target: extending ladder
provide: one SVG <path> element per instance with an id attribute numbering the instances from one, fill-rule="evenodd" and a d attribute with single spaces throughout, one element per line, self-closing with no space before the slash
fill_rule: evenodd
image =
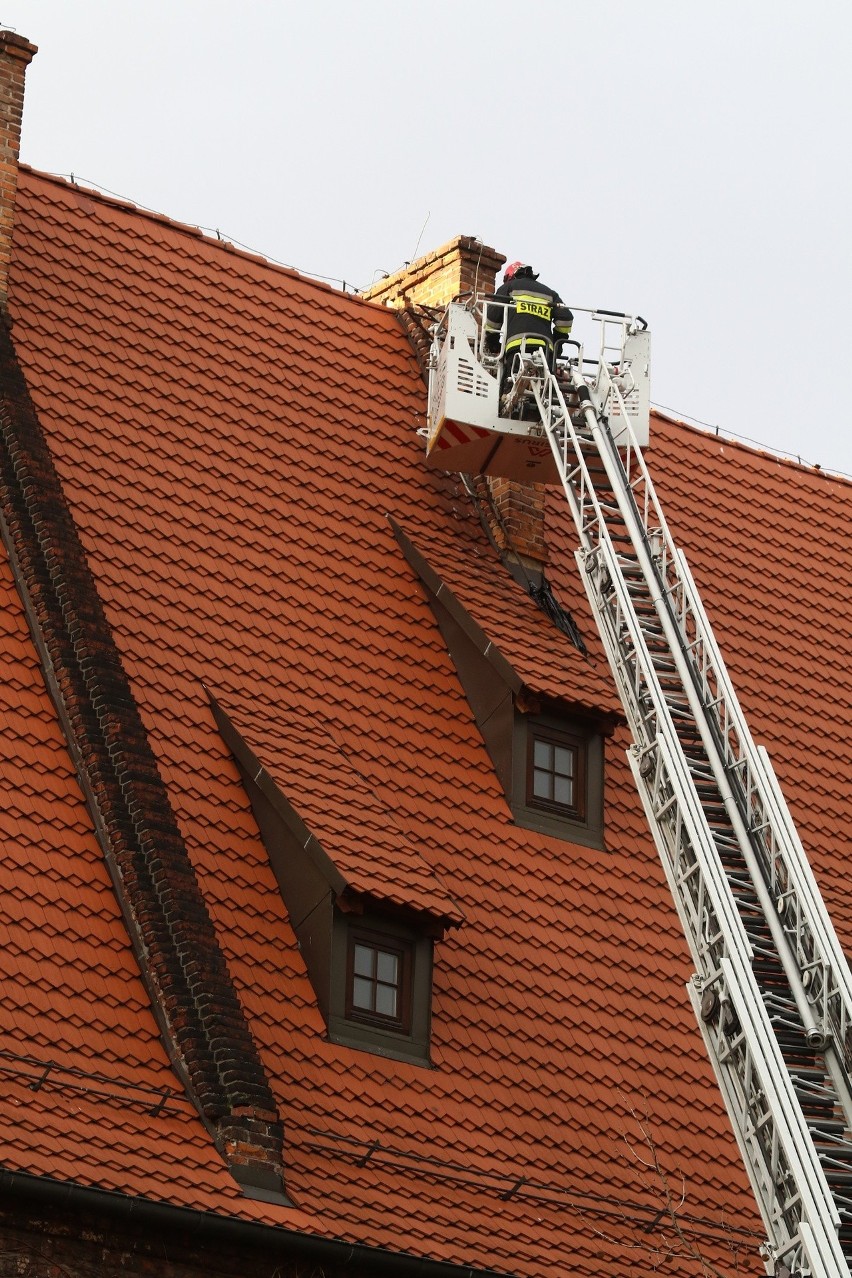
<path id="1" fill-rule="evenodd" d="M 605 415 L 625 390 L 608 368 L 601 368 L 594 392 L 575 367 L 560 382 L 536 354 L 526 372 L 580 538 L 577 561 L 634 739 L 628 758 L 696 967 L 688 991 L 767 1230 L 766 1271 L 781 1278 L 844 1278 L 852 1269 L 852 986 L 848 967 L 767 755 L 752 740 L 685 559 L 672 539 L 639 446 L 615 447 Z"/>

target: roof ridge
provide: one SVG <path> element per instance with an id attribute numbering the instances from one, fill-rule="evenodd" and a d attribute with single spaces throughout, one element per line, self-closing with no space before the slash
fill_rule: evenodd
<path id="1" fill-rule="evenodd" d="M 196 224 L 181 221 L 137 203 L 130 198 L 108 193 L 93 187 L 83 185 L 75 179 L 41 170 L 23 163 L 18 165 L 20 171 L 65 191 L 69 191 L 98 201 L 102 204 L 162 225 L 176 232 L 200 241 L 210 247 L 291 277 L 306 285 L 314 287 L 346 302 L 384 311 L 389 309 L 380 304 L 362 297 L 359 292 L 348 292 L 325 281 L 333 277 L 319 277 L 280 262 L 227 237 L 223 238 L 215 237 Z"/>
<path id="2" fill-rule="evenodd" d="M 0 322 L 0 526 L 47 683 L 58 713 L 167 1052 L 237 1182 L 282 1196 L 283 1129 L 268 1079 L 251 1033 L 163 782 L 44 435 L 15 352 L 7 322 Z"/>
<path id="3" fill-rule="evenodd" d="M 777 463 L 791 466 L 799 471 L 852 485 L 852 475 L 837 471 L 818 463 L 810 463 L 789 455 L 789 450 L 776 449 L 771 445 L 741 437 L 723 427 L 703 426 L 695 421 L 691 421 L 671 410 L 652 404 L 650 413 L 669 423 L 679 426 L 706 439 L 714 440 L 752 454 L 757 454 Z"/>

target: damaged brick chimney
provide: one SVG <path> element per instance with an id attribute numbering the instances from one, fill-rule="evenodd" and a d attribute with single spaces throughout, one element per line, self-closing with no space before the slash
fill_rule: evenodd
<path id="1" fill-rule="evenodd" d="M 8 295 L 8 279 L 17 189 L 25 77 L 27 67 L 37 51 L 37 47 L 13 32 L 4 29 L 0 34 L 0 308 L 5 309 Z"/>
<path id="2" fill-rule="evenodd" d="M 404 321 L 421 307 L 442 308 L 457 295 L 471 292 L 488 293 L 495 291 L 498 272 L 506 260 L 505 256 L 472 237 L 460 236 L 378 282 L 361 295 L 365 298 L 400 310 Z M 524 483 L 504 478 L 489 478 L 478 481 L 487 499 L 494 539 L 508 568 L 522 580 L 533 579 L 537 585 L 548 559 L 545 535 L 545 491 L 542 485 Z M 406 323 L 406 331 L 422 362 L 428 357 L 428 341 Z"/>
<path id="3" fill-rule="evenodd" d="M 467 292 L 494 292 L 497 272 L 506 261 L 505 257 L 473 237 L 459 236 L 443 246 L 379 281 L 361 294 L 365 299 L 382 303 L 394 308 L 420 305 L 442 307 L 459 294 Z"/>

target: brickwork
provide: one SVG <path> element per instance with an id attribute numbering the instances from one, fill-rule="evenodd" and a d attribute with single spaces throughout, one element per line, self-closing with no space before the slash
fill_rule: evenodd
<path id="1" fill-rule="evenodd" d="M 201 1217 L 197 1230 L 162 1227 L 152 1231 L 131 1220 L 99 1219 L 97 1215 L 45 1207 L 28 1209 L 16 1203 L 14 1211 L 7 1208 L 0 1213 L 0 1278 L 100 1278 L 251 1278 L 262 1273 L 280 1278 L 335 1278 L 343 1271 L 327 1264 L 287 1257 L 286 1243 L 270 1238 L 268 1248 L 205 1238 Z M 346 1274 L 353 1278 L 360 1272 L 347 1267 Z"/>
<path id="2" fill-rule="evenodd" d="M 99 835 L 131 940 L 169 1051 L 188 1090 L 213 1133 L 216 1145 L 240 1183 L 281 1182 L 283 1133 L 270 1088 L 231 978 L 111 633 L 87 560 L 16 358 L 6 322 L 0 322 L 0 509 L 10 556 L 18 565 L 20 587 L 52 692 Z"/>
<path id="3" fill-rule="evenodd" d="M 0 31 L 0 306 L 5 306 L 7 300 L 9 267 L 17 190 L 18 170 L 26 68 L 37 51 L 36 47 L 23 38 L 8 31 Z"/>
<path id="4" fill-rule="evenodd" d="M 414 1257 L 306 1235 L 198 1212 L 168 1210 L 148 1201 L 99 1194 L 44 1182 L 37 1183 L 35 1195 L 14 1180 L 0 1192 L 0 1278 L 125 1278 L 438 1278 L 499 1278 L 493 1271 L 463 1264 L 422 1261 Z"/>
<path id="5" fill-rule="evenodd" d="M 424 306 L 442 307 L 459 294 L 470 292 L 494 292 L 497 272 L 506 261 L 504 256 L 471 237 L 459 236 L 446 244 L 378 282 L 361 295 L 365 298 L 395 308 L 419 305 Z"/>
<path id="6" fill-rule="evenodd" d="M 504 478 L 489 478 L 488 482 L 492 500 L 499 517 L 493 524 L 493 532 L 498 545 L 509 556 L 514 555 L 524 564 L 536 569 L 547 563 L 549 558 L 545 535 L 545 489 L 543 485 L 522 483 Z"/>

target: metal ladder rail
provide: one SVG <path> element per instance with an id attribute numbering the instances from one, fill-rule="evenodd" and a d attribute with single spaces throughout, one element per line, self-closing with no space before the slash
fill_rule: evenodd
<path id="1" fill-rule="evenodd" d="M 824 1055 L 849 1120 L 852 1110 L 850 1083 L 852 1059 L 852 975 L 765 748 L 755 747 L 735 692 L 728 675 L 686 560 L 680 555 L 680 570 L 693 614 L 701 620 L 707 652 L 737 741 L 750 743 L 751 777 L 761 788 L 761 797 L 770 815 L 769 834 L 773 837 L 765 841 L 762 860 L 765 878 L 781 921 L 799 956 L 810 999 L 819 1010 L 819 1018 L 829 1032 Z"/>
<path id="2" fill-rule="evenodd" d="M 732 1125 L 769 1237 L 765 1249 L 767 1273 L 777 1274 L 780 1261 L 791 1274 L 814 1278 L 838 1278 L 852 1270 L 839 1238 L 840 1222 L 828 1199 L 815 1202 L 810 1195 L 799 1193 L 799 1170 L 786 1159 L 781 1133 L 775 1122 L 777 1107 L 766 1084 L 767 1058 L 759 1025 L 750 1017 L 750 1002 L 741 997 L 739 981 L 726 958 L 713 986 L 705 985 L 694 975 L 687 989 Z M 715 1016 L 706 1015 L 707 991 L 719 996 L 719 1011 Z"/>
<path id="3" fill-rule="evenodd" d="M 768 1107 L 765 1096 L 782 1096 L 791 1089 L 784 1064 L 762 1016 L 759 994 L 750 1000 L 740 998 L 737 991 L 752 979 L 748 959 L 737 964 L 738 981 L 723 980 L 732 965 L 727 953 L 733 932 L 739 936 L 741 950 L 748 946 L 738 915 L 725 917 L 731 900 L 725 883 L 718 889 L 713 873 L 716 858 L 709 854 L 712 869 L 708 872 L 695 848 L 701 842 L 682 803 L 673 800 L 671 777 L 679 759 L 679 746 L 667 739 L 666 725 L 661 723 L 656 758 L 649 749 L 641 760 L 635 751 L 630 760 L 686 935 L 690 938 L 699 970 L 707 974 L 705 988 L 717 989 L 720 1005 L 736 1007 L 735 1024 L 760 1021 L 747 1038 L 741 1033 L 726 1049 L 727 1077 L 722 1088 L 731 1112 L 740 1118 L 735 1124 L 746 1165 L 750 1167 L 766 1220 L 775 1220 L 772 1236 L 789 1259 L 796 1255 L 801 1222 L 822 1222 L 820 1251 L 832 1256 L 832 1265 L 844 1262 L 835 1240 L 840 1221 L 827 1204 L 831 1202 L 828 1187 L 797 1153 L 808 1146 L 807 1125 L 784 1118 L 776 1124 L 775 1113 L 792 1116 L 794 1108 L 778 1100 Z M 634 688 L 638 681 L 624 678 L 625 664 L 614 658 L 621 688 Z M 651 788 L 645 780 L 650 763 L 654 776 Z M 773 1067 L 774 1076 L 767 1080 L 767 1060 Z M 831 1266 L 814 1272 L 840 1272 Z M 586 582 L 592 593 L 595 584 Z"/>
<path id="4" fill-rule="evenodd" d="M 850 1197 L 852 1182 L 852 1142 L 849 1131 L 849 1096 L 846 1072 L 829 1042 L 825 1063 L 832 1081 L 831 1087 L 826 1080 L 821 1088 L 809 1080 L 809 1110 L 812 1115 L 811 1128 L 822 1149 L 820 1160 L 827 1172 L 839 1184 L 837 1203 L 843 1203 L 844 1216 L 847 1222 L 845 1229 L 848 1245 Z M 759 880 L 760 868 L 753 857 L 749 857 L 749 870 L 761 897 L 764 914 L 773 932 L 776 951 L 784 958 L 784 933 L 779 931 L 773 908 L 773 900 L 769 899 L 765 887 Z M 802 875 L 804 889 L 810 888 L 819 907 L 812 917 L 817 926 L 824 919 L 832 938 L 833 930 L 804 856 L 800 851 L 800 860 L 807 873 Z M 845 1117 L 841 1123 L 818 1120 L 812 1116 L 824 1108 L 824 1099 L 832 1097 Z M 791 833 L 795 833 L 774 776 L 770 770 L 770 778 L 775 790 L 767 781 L 769 799 L 778 807 L 784 807 L 786 823 Z M 799 934 L 804 933 L 809 940 L 812 932 L 803 922 L 801 904 L 805 896 L 802 891 L 788 894 L 794 896 L 799 926 Z M 799 950 L 787 951 L 788 960 L 785 964 L 788 977 L 796 980 L 795 957 Z M 777 1021 L 780 1010 L 783 1020 L 783 1007 L 776 993 L 764 991 L 767 1002 L 773 1001 L 776 1007 L 775 1016 Z M 811 1025 L 809 1029 L 809 1039 L 813 1045 L 822 1046 L 820 1030 Z M 741 738 L 749 742 L 748 731 L 736 701 L 732 698 L 742 725 Z M 840 958 L 839 972 L 842 977 L 848 975 L 846 965 L 835 939 L 835 945 Z M 766 755 L 755 752 L 757 766 L 765 767 Z M 825 974 L 825 965 L 820 965 L 808 975 L 820 976 Z M 833 986 L 829 991 L 840 1002 L 843 993 Z M 690 577 L 689 583 L 695 595 L 696 610 L 701 606 Z M 715 645 L 708 623 L 706 627 L 708 639 Z M 717 666 L 724 672 L 724 667 L 717 652 Z M 724 697 L 716 702 L 725 708 Z M 801 1011 L 802 1000 L 800 993 L 797 1000 Z M 786 1051 L 789 1056 L 790 1046 L 789 1039 Z M 793 1028 L 792 1020 L 788 1018 L 789 1026 Z M 795 986 L 791 980 L 791 987 L 795 991 Z"/>
<path id="5" fill-rule="evenodd" d="M 750 838 L 755 832 L 748 819 L 751 812 L 732 783 L 730 759 L 720 755 L 716 724 L 728 722 L 728 705 L 714 690 L 708 694 L 706 678 L 709 624 L 704 616 L 686 608 L 687 597 L 682 578 L 674 573 L 683 559 L 668 531 L 647 470 L 640 470 L 645 512 L 638 506 L 628 473 L 609 434 L 599 427 L 594 409 L 589 413 L 595 425 L 601 458 L 638 557 L 673 658 L 721 794 L 764 911 L 809 1040 L 815 1044 L 823 1044 L 823 1029 L 818 1025 L 802 979 L 797 956 L 776 915 L 775 907 Z M 668 564 L 669 582 L 662 580 L 658 562 Z M 647 510 L 655 510 L 656 516 L 649 536 Z M 642 463 L 638 447 L 633 454 Z M 751 794 L 751 809 L 757 798 Z M 769 823 L 761 819 L 761 829 Z M 743 740 L 754 747 L 749 737 Z"/>
<path id="6" fill-rule="evenodd" d="M 757 857 L 756 868 L 774 905 L 792 953 L 796 955 L 811 1005 L 815 1008 L 815 1041 L 822 1033 L 848 1121 L 852 1122 L 852 1094 L 849 1083 L 849 1066 L 852 1059 L 852 976 L 794 827 L 766 752 L 756 748 L 726 671 L 685 559 L 678 551 L 678 582 L 672 594 L 682 593 L 681 611 L 686 621 L 697 623 L 692 647 L 704 705 L 713 712 L 726 768 L 750 833 Z"/>
<path id="7" fill-rule="evenodd" d="M 666 853 L 663 857 L 675 899 L 681 912 L 686 935 L 693 941 L 702 931 L 707 932 L 706 919 L 701 918 L 702 908 L 687 910 L 683 884 L 690 875 L 694 885 L 699 880 L 698 899 L 706 905 L 709 896 L 717 897 L 715 911 L 717 916 L 728 915 L 723 926 L 715 925 L 712 929 L 718 937 L 738 936 L 739 960 L 736 966 L 741 967 L 744 950 L 748 951 L 748 942 L 742 931 L 742 926 L 738 916 L 731 916 L 727 907 L 729 892 L 726 884 L 719 885 L 696 873 L 694 864 L 688 866 L 682 879 L 674 859 Z M 575 435 L 572 441 L 579 464 L 570 463 L 573 482 L 566 483 L 566 491 L 586 552 L 578 556 L 582 566 L 592 548 L 589 532 L 594 526 L 599 529 L 606 524 L 594 495 L 594 486 Z M 550 433 L 551 441 L 563 479 L 569 478 L 568 459 L 569 417 L 561 394 L 555 384 L 545 384 L 547 405 L 537 396 L 543 420 Z M 625 680 L 623 676 L 623 666 L 614 650 L 617 646 L 616 636 L 604 633 L 604 640 L 610 654 L 627 708 L 633 703 L 631 717 L 635 727 L 642 724 L 642 714 L 637 708 L 634 693 L 641 681 L 636 678 Z M 760 1064 L 774 1046 L 776 1058 L 774 1062 L 777 1087 L 779 1081 L 790 1086 L 785 1067 L 773 1039 L 768 1047 L 771 1030 L 767 1036 L 765 1024 L 761 1029 L 761 1037 L 766 1040 L 761 1044 L 759 1057 L 749 1059 L 746 1065 L 740 1065 L 740 1073 L 751 1078 L 758 1076 Z M 761 1175 L 762 1188 L 759 1193 L 770 1216 L 777 1214 L 778 1193 L 774 1188 L 771 1192 L 767 1187 L 764 1155 L 753 1150 L 744 1151 L 747 1164 L 752 1165 Z M 815 1193 L 805 1191 L 806 1202 L 805 1213 L 812 1220 L 819 1220 L 821 1208 L 832 1201 L 817 1164 Z M 794 1154 L 791 1165 L 785 1167 L 782 1179 L 789 1187 L 793 1198 L 798 1196 L 800 1187 L 813 1178 L 815 1168 L 805 1169 Z M 783 1145 L 796 1144 L 796 1136 L 809 1145 L 806 1127 L 803 1120 L 795 1136 L 790 1130 L 783 1133 L 784 1139 L 779 1141 L 777 1131 L 773 1136 L 773 1152 L 768 1159 L 772 1172 L 769 1178 L 773 1182 L 779 1178 L 778 1165 L 778 1150 Z M 817 1232 L 823 1235 L 819 1250 L 833 1253 L 833 1263 L 845 1263 L 836 1243 L 837 1215 L 829 1210 L 828 1230 L 818 1227 Z M 620 578 L 620 571 L 612 545 L 604 535 L 601 548 L 608 545 L 610 562 L 606 567 L 611 579 Z M 742 1115 L 751 1115 L 754 1111 L 754 1097 L 746 1092 L 738 1108 Z M 669 744 L 665 752 L 669 757 L 669 768 L 679 753 L 679 747 Z M 659 828 L 659 811 L 653 811 L 653 804 L 649 816 L 651 827 L 656 832 Z M 587 585 L 595 605 L 596 590 L 590 576 L 586 575 Z M 596 612 L 600 621 L 605 622 L 605 611 L 597 600 Z M 594 509 L 594 515 L 587 518 L 582 509 L 584 501 Z M 746 962 L 746 972 L 739 975 L 739 980 L 754 981 Z M 579 497 L 574 494 L 577 474 L 581 474 Z M 677 813 L 677 828 L 683 829 L 682 812 Z M 700 966 L 707 956 L 699 952 L 695 954 Z M 760 1008 L 760 999 L 758 991 L 752 1003 Z M 637 777 L 648 768 L 637 764 Z M 771 1110 L 762 1125 L 772 1124 Z M 709 859 L 711 867 L 716 863 L 716 856 L 711 852 Z M 789 1240 L 792 1231 L 788 1225 L 784 1232 Z M 561 450 L 556 435 L 561 434 L 563 439 Z M 658 761 L 656 771 L 658 778 L 662 770 Z M 685 795 L 689 793 L 688 778 L 685 783 Z M 633 641 L 635 648 L 640 648 L 634 634 Z M 620 605 L 623 612 L 626 603 L 622 598 Z M 645 799 L 644 787 L 640 783 L 640 791 Z M 725 955 L 725 964 L 729 966 L 731 961 Z M 770 1086 L 767 1095 L 776 1089 Z M 697 841 L 694 830 L 691 839 Z M 729 996 L 729 1001 L 733 1001 L 735 994 Z M 602 632 L 608 628 L 602 623 Z M 740 1019 L 746 1019 L 744 1010 Z M 685 796 L 680 797 L 682 807 Z M 794 1103 L 792 1113 L 798 1108 Z M 797 1224 L 795 1215 L 792 1224 Z M 630 610 L 629 599 L 626 608 Z M 684 788 L 683 778 L 680 785 Z"/>
<path id="8" fill-rule="evenodd" d="M 744 1159 L 776 1250 L 790 1262 L 799 1257 L 803 1224 L 812 1227 L 821 1240 L 816 1252 L 831 1258 L 821 1268 L 816 1261 L 812 1273 L 840 1273 L 839 1265 L 847 1266 L 837 1240 L 840 1223 L 827 1184 L 799 1153 L 809 1145 L 806 1123 L 795 1121 L 786 1066 L 766 1025 L 759 997 L 743 998 L 739 992 L 751 978 L 748 963 L 734 965 L 728 955 L 731 925 L 721 926 L 724 910 L 712 901 L 713 891 L 694 850 L 698 840 L 673 795 L 670 778 L 678 748 L 666 742 L 663 731 L 656 754 L 631 752 L 630 763 L 682 922 L 704 980 L 696 983 L 701 997 L 709 990 L 717 1002 L 720 1020 L 730 1038 L 708 1043 L 709 1057 L 721 1056 L 717 1073 Z M 733 1008 L 730 1026 L 721 1016 Z M 739 931 L 743 926 L 738 918 L 734 926 Z M 733 979 L 729 974 L 736 966 L 738 973 Z"/>
<path id="9" fill-rule="evenodd" d="M 756 1125 L 755 1143 L 757 1148 L 747 1162 L 751 1161 L 762 1181 L 767 1216 L 785 1217 L 785 1229 L 780 1241 L 792 1255 L 795 1249 L 794 1238 L 803 1213 L 813 1221 L 820 1210 L 813 1198 L 803 1206 L 797 1206 L 798 1193 L 797 1186 L 804 1183 L 806 1175 L 802 1167 L 790 1168 L 778 1153 L 778 1144 L 796 1144 L 796 1136 L 788 1133 L 785 1141 L 779 1142 L 776 1129 L 772 1124 L 772 1112 L 764 1109 L 761 1122 Z M 766 1087 L 751 1095 L 746 1089 L 739 1104 L 730 1107 L 749 1119 L 757 1112 L 756 1103 L 764 1090 L 771 1092 L 771 1088 Z M 754 1078 L 758 1072 L 754 1056 L 746 1056 L 739 1066 L 739 1074 L 745 1078 Z M 758 1062 L 762 1065 L 767 1056 L 767 1046 L 764 1042 Z M 768 1151 L 761 1151 L 759 1145 L 769 1139 L 774 1147 Z M 821 1250 L 834 1248 L 830 1238 L 824 1238 Z M 700 934 L 694 921 L 691 929 L 687 928 L 687 933 Z M 800 1129 L 798 1136 L 799 1141 L 808 1139 Z M 778 1225 L 772 1235 L 779 1241 Z M 836 1220 L 832 1215 L 832 1233 L 836 1227 Z M 772 1189 L 772 1195 L 766 1200 L 768 1188 Z M 732 1088 L 730 1084 L 728 1088 L 729 1102 Z M 767 1125 L 771 1131 L 768 1137 L 766 1131 Z M 746 1020 L 742 1011 L 739 1019 Z M 771 1174 L 764 1169 L 772 1167 Z M 781 1061 L 780 1074 L 784 1067 Z M 673 894 L 678 901 L 677 891 Z M 834 1263 L 839 1260 L 835 1254 Z M 727 1001 L 732 1001 L 730 994 Z"/>
<path id="10" fill-rule="evenodd" d="M 724 770 L 757 856 L 750 857 L 754 878 L 764 883 L 768 915 L 774 930 L 776 918 L 807 989 L 807 1003 L 818 1010 L 818 1016 L 806 1008 L 804 1018 L 814 1039 L 827 1038 L 827 1064 L 832 1072 L 848 1124 L 852 1125 L 852 1090 L 848 1079 L 852 1065 L 852 975 L 791 820 L 767 754 L 756 749 L 684 557 L 674 545 L 639 447 L 630 441 L 623 468 L 648 540 L 656 540 L 659 570 L 699 687 L 702 706 L 713 713 L 715 731 L 721 744 Z M 618 388 L 610 380 L 610 393 L 618 394 Z"/>
<path id="11" fill-rule="evenodd" d="M 605 627 L 604 642 L 613 659 L 615 679 L 646 769 L 649 754 L 657 750 L 660 734 L 669 734 L 668 758 L 683 772 L 677 783 L 682 794 L 679 812 L 687 807 L 692 846 L 704 838 L 703 817 L 695 801 L 694 788 L 680 757 L 666 697 L 658 682 L 644 636 L 609 533 L 606 516 L 581 445 L 574 436 L 575 459 L 569 458 L 565 436 L 557 462 L 583 547 L 577 558 L 600 624 Z M 689 918 L 684 920 L 686 933 L 690 940 L 701 933 L 701 911 L 696 906 L 697 897 L 714 900 L 716 914 L 727 915 L 724 925 L 712 929 L 720 936 L 734 937 L 745 961 L 751 962 L 751 946 L 731 901 L 728 886 L 714 853 L 708 855 L 702 871 L 713 883 L 703 883 L 694 898 Z M 564 427 L 568 414 L 560 395 L 552 398 L 552 383 L 545 415 L 549 414 L 551 437 Z M 633 653 L 644 651 L 644 658 L 630 663 L 622 659 L 623 634 L 626 630 Z M 688 879 L 693 873 L 694 862 L 675 865 L 674 873 Z M 613 598 L 607 602 L 602 581 L 609 583 Z M 680 889 L 673 894 L 680 907 L 684 903 Z"/>

